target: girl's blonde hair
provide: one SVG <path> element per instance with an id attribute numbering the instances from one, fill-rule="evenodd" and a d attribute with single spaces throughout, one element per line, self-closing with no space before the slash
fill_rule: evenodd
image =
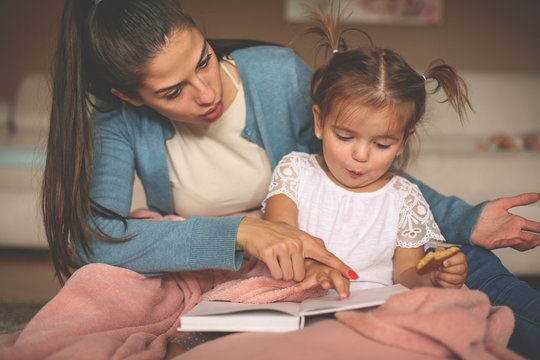
<path id="1" fill-rule="evenodd" d="M 435 93 L 442 88 L 449 102 L 462 120 L 465 116 L 467 107 L 472 109 L 468 96 L 467 85 L 452 66 L 446 64 L 440 59 L 432 61 L 423 75 L 418 74 L 400 55 L 391 50 L 374 46 L 368 34 L 358 29 L 349 28 L 342 30 L 340 23 L 339 12 L 334 12 L 332 5 L 329 14 L 324 14 L 318 7 L 309 13 L 315 24 L 307 29 L 306 33 L 320 35 L 320 40 L 318 44 L 320 50 L 332 51 L 332 56 L 328 62 L 315 70 L 311 85 L 311 94 L 313 102 L 319 106 L 322 120 L 328 115 L 333 105 L 344 101 L 377 108 L 388 107 L 413 107 L 404 129 L 404 139 L 422 119 L 425 113 L 426 93 L 425 82 L 432 79 L 437 83 L 432 93 Z M 370 46 L 353 49 L 348 49 L 342 34 L 351 30 L 356 30 L 364 34 L 370 42 Z M 402 155 L 393 164 L 398 171 L 404 169 L 410 158 L 411 150 L 408 142 Z"/>

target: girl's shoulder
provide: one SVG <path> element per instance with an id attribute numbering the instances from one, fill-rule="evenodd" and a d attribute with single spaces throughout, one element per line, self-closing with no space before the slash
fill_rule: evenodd
<path id="1" fill-rule="evenodd" d="M 392 184 L 391 184 L 394 189 L 399 193 L 402 198 L 406 198 L 411 196 L 417 198 L 424 198 L 418 186 L 407 179 L 403 177 L 398 175 L 394 175 L 393 179 L 391 180 Z"/>
<path id="2" fill-rule="evenodd" d="M 316 155 L 302 152 L 293 151 L 283 157 L 277 166 L 292 166 L 298 168 L 315 167 L 317 163 Z"/>

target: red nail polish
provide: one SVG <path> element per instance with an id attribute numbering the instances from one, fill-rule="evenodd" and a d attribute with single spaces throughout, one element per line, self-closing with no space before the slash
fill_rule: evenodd
<path id="1" fill-rule="evenodd" d="M 348 274 L 351 279 L 355 280 L 359 278 L 359 277 L 352 269 L 348 271 Z"/>

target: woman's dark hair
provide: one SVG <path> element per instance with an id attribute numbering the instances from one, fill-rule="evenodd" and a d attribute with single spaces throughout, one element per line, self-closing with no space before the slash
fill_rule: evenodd
<path id="1" fill-rule="evenodd" d="M 105 241 L 124 241 L 129 239 L 113 239 L 95 226 L 94 214 L 122 220 L 127 227 L 126 219 L 94 202 L 89 195 L 94 149 L 92 111 L 97 101 L 109 107 L 119 106 L 121 100 L 110 92 L 113 88 L 134 99 L 138 99 L 137 90 L 143 80 L 147 66 L 154 57 L 166 44 L 168 37 L 178 31 L 197 27 L 192 18 L 184 12 L 178 0 L 66 0 L 64 7 L 57 47 L 51 70 L 53 94 L 44 178 L 42 188 L 42 210 L 45 230 L 57 276 L 61 284 L 78 265 L 74 258 L 73 242 L 78 242 L 86 253 L 91 252 L 88 242 L 89 236 Z M 253 41 L 221 40 L 209 40 L 219 58 L 233 49 L 268 43 Z"/>

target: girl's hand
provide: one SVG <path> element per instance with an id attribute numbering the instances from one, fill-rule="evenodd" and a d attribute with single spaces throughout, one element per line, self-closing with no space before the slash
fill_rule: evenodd
<path id="1" fill-rule="evenodd" d="M 338 294 L 341 300 L 349 297 L 350 293 L 350 282 L 348 278 L 342 276 L 337 270 L 310 259 L 305 260 L 306 274 L 305 279 L 296 286 L 294 291 L 304 291 L 319 284 L 322 288 L 327 290 L 333 288 Z"/>
<path id="2" fill-rule="evenodd" d="M 304 258 L 310 258 L 316 260 L 336 270 L 345 277 L 354 276 L 354 271 L 326 249 L 322 240 L 312 236 L 291 225 L 263 220 L 249 217 L 245 217 L 240 223 L 238 228 L 236 250 L 242 250 L 264 262 L 270 270 L 271 276 L 275 279 L 294 280 L 298 282 L 304 280 L 305 274 Z"/>
<path id="3" fill-rule="evenodd" d="M 467 273 L 468 266 L 467 265 L 465 254 L 461 252 L 457 252 L 457 253 L 445 260 L 442 265 L 438 270 L 431 272 L 431 280 L 434 286 L 446 288 L 461 288 L 464 284 Z M 442 247 L 438 247 L 435 251 L 441 251 L 445 249 Z"/>

